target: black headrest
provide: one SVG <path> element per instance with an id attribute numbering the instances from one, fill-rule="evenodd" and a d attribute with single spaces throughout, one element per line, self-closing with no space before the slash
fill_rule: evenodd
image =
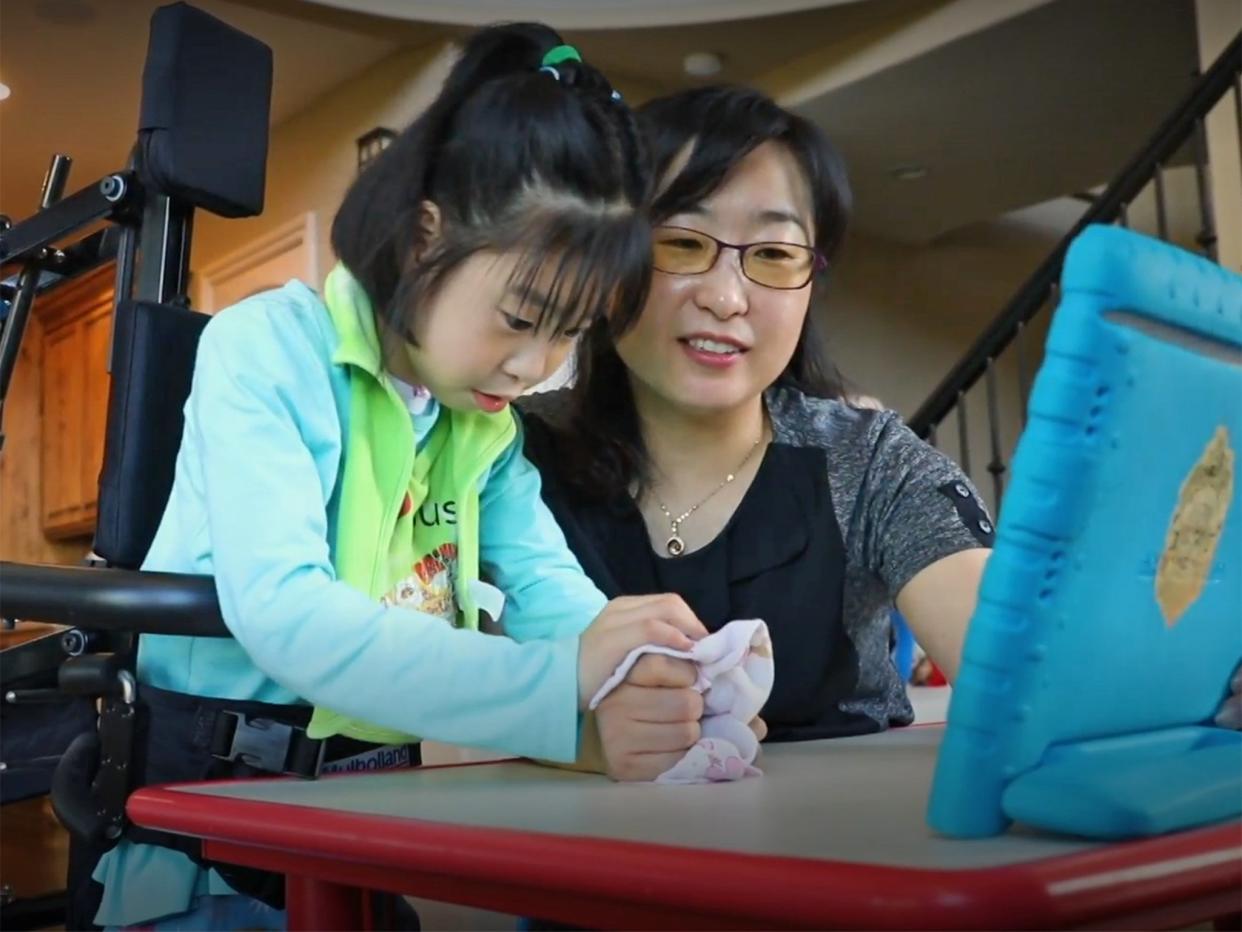
<path id="1" fill-rule="evenodd" d="M 263 210 L 272 74 L 272 53 L 268 46 L 202 11 L 182 2 L 159 8 L 152 16 L 140 114 L 138 171 L 145 185 L 225 217 L 254 216 Z"/>

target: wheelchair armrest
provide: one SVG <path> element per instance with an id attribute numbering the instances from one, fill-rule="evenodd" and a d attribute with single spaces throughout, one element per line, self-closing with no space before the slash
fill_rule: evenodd
<path id="1" fill-rule="evenodd" d="M 43 621 L 90 629 L 181 636 L 231 637 L 221 617 L 213 576 L 163 573 L 102 568 L 49 566 L 0 562 L 0 610 L 6 618 Z"/>

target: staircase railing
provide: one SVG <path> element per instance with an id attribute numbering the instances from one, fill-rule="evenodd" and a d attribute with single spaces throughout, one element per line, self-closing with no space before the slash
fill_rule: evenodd
<path id="1" fill-rule="evenodd" d="M 917 434 L 935 444 L 939 428 L 954 416 L 958 435 L 958 461 L 969 475 L 972 470 L 967 395 L 982 380 L 984 386 L 989 437 L 987 471 L 991 475 L 993 500 L 998 510 L 1003 493 L 1009 449 L 1001 435 L 998 362 L 1004 354 L 1011 353 L 1023 425 L 1030 379 L 1031 354 L 1025 338 L 1031 322 L 1056 304 L 1058 279 L 1069 242 L 1089 223 L 1118 223 L 1129 226 L 1129 208 L 1150 185 L 1154 190 L 1157 235 L 1164 240 L 1170 237 L 1164 174 L 1169 163 L 1188 141 L 1192 147 L 1200 219 L 1196 244 L 1205 255 L 1216 261 L 1216 237 L 1207 169 L 1206 118 L 1230 94 L 1242 146 L 1242 34 L 1238 35 L 1199 79 L 1145 145 L 1098 197 L 954 366 L 908 422 Z"/>

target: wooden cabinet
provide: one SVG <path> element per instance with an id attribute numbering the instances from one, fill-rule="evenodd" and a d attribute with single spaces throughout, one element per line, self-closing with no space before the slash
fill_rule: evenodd
<path id="1" fill-rule="evenodd" d="M 95 528 L 98 478 L 102 464 L 109 384 L 107 360 L 112 324 L 112 267 L 106 267 L 53 292 L 35 304 L 43 325 L 42 418 L 41 460 L 42 482 L 42 520 L 44 533 L 53 539 L 89 535 Z"/>
<path id="2" fill-rule="evenodd" d="M 110 280 L 104 305 L 93 309 L 83 320 L 82 331 L 85 354 L 85 374 L 84 423 L 83 436 L 86 441 L 82 462 L 81 482 L 84 506 L 90 513 L 90 527 L 94 530 L 99 476 L 102 466 L 110 382 L 108 367 L 108 356 L 111 344 L 113 316 L 112 298 L 113 293 Z"/>

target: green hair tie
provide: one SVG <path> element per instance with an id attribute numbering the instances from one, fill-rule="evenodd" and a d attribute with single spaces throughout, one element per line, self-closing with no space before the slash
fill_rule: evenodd
<path id="1" fill-rule="evenodd" d="M 557 65 L 567 61 L 583 62 L 578 51 L 573 46 L 567 45 L 558 45 L 547 52 L 544 56 L 541 62 L 541 66 L 545 67 Z"/>

